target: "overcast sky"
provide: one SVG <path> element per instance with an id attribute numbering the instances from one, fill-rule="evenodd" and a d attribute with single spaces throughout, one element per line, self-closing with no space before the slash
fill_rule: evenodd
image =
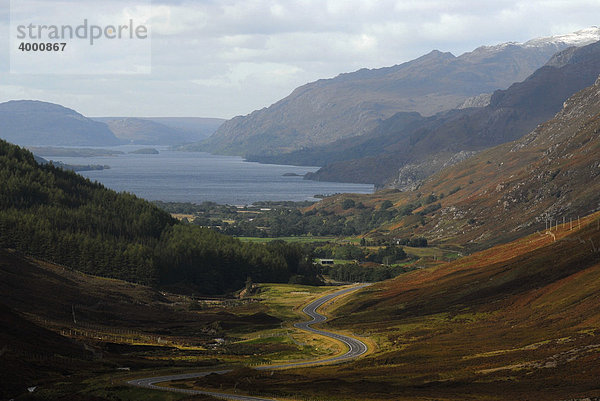
<path id="1" fill-rule="evenodd" d="M 229 118 L 266 107 L 289 94 L 295 88 L 305 83 L 364 68 L 377 68 L 402 63 L 437 49 L 459 55 L 480 46 L 512 41 L 522 42 L 536 37 L 567 33 L 600 24 L 600 0 L 492 0 L 450 1 L 446 0 L 241 0 L 153 1 L 151 10 L 139 11 L 151 27 L 151 73 L 113 75 L 15 74 L 10 72 L 9 54 L 10 16 L 8 0 L 0 0 L 0 46 L 0 101 L 19 99 L 35 99 L 58 103 L 90 116 L 188 116 Z M 91 14 L 96 12 L 90 4 L 103 4 L 98 0 L 79 0 L 71 4 L 89 5 Z M 55 11 L 65 10 L 66 0 Z M 52 15 L 46 15 L 44 21 L 52 21 Z M 41 61 L 39 71 L 46 71 Z"/>

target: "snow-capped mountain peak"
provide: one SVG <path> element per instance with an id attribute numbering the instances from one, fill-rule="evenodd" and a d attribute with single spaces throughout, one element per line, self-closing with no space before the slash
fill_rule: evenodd
<path id="1" fill-rule="evenodd" d="M 537 47 L 557 45 L 577 46 L 578 47 L 593 43 L 600 40 L 600 28 L 596 26 L 592 26 L 572 33 L 547 37 L 536 38 L 528 41 L 520 45 L 527 47 Z"/>
<path id="2" fill-rule="evenodd" d="M 546 37 L 535 38 L 523 43 L 511 41 L 494 45 L 487 45 L 481 46 L 469 53 L 465 53 L 465 55 L 488 55 L 503 51 L 507 48 L 511 47 L 532 48 L 544 48 L 557 52 L 571 46 L 581 47 L 595 42 L 600 41 L 600 28 L 596 26 L 592 26 L 572 33 L 565 34 Z"/>

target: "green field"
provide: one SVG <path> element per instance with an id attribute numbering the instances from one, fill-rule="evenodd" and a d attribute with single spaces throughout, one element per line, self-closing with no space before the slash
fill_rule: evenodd
<path id="1" fill-rule="evenodd" d="M 360 238 L 356 237 L 347 237 L 325 236 L 290 236 L 286 237 L 277 237 L 273 238 L 269 237 L 235 237 L 242 241 L 249 242 L 264 243 L 276 240 L 281 240 L 289 242 L 310 243 L 317 242 L 321 242 L 348 243 L 357 244 L 360 242 Z"/>
<path id="2" fill-rule="evenodd" d="M 266 238 L 256 237 L 237 237 L 239 240 L 247 242 L 264 243 L 276 240 L 282 240 L 288 242 L 310 243 L 315 242 L 319 242 L 336 241 L 338 237 L 328 236 L 324 237 L 304 236 L 293 236 L 289 237 Z"/>

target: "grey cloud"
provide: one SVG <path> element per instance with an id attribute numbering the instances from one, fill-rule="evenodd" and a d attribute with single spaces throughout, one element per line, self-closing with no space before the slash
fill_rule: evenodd
<path id="1" fill-rule="evenodd" d="M 0 81 L 5 83 L 0 94 L 0 101 L 27 94 L 67 105 L 89 115 L 127 114 L 132 115 L 188 115 L 230 117 L 270 105 L 303 83 L 366 67 L 374 68 L 399 64 L 438 48 L 458 55 L 481 45 L 512 41 L 524 41 L 534 37 L 568 32 L 595 24 L 600 11 L 600 1 L 527 1 L 505 0 L 499 1 L 385 0 L 377 1 L 355 0 L 207 0 L 197 1 L 153 0 L 154 8 L 165 12 L 154 17 L 152 52 L 153 72 L 150 76 L 111 76 L 83 77 L 57 76 L 51 83 L 34 76 L 11 76 L 2 68 Z"/>

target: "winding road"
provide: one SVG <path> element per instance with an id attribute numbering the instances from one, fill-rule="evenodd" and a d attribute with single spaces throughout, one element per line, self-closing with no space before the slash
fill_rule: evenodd
<path id="1" fill-rule="evenodd" d="M 327 317 L 317 312 L 318 308 L 335 298 L 365 287 L 370 284 L 362 284 L 353 287 L 338 291 L 322 297 L 312 302 L 303 308 L 303 312 L 313 319 L 312 320 L 294 324 L 295 327 L 310 332 L 337 340 L 343 343 L 348 347 L 348 351 L 342 355 L 325 359 L 290 363 L 286 364 L 263 366 L 255 368 L 258 370 L 269 370 L 317 365 L 328 363 L 337 363 L 356 358 L 366 353 L 368 349 L 367 345 L 357 339 L 347 336 L 318 329 L 310 326 L 327 321 Z M 127 382 L 128 384 L 139 387 L 165 391 L 175 392 L 193 395 L 207 395 L 223 399 L 245 401 L 273 401 L 273 399 L 213 392 L 169 387 L 158 386 L 157 383 L 165 382 L 169 381 L 190 379 L 202 377 L 212 374 L 224 374 L 232 370 L 221 370 L 219 371 L 212 371 L 184 374 L 136 379 Z"/>

